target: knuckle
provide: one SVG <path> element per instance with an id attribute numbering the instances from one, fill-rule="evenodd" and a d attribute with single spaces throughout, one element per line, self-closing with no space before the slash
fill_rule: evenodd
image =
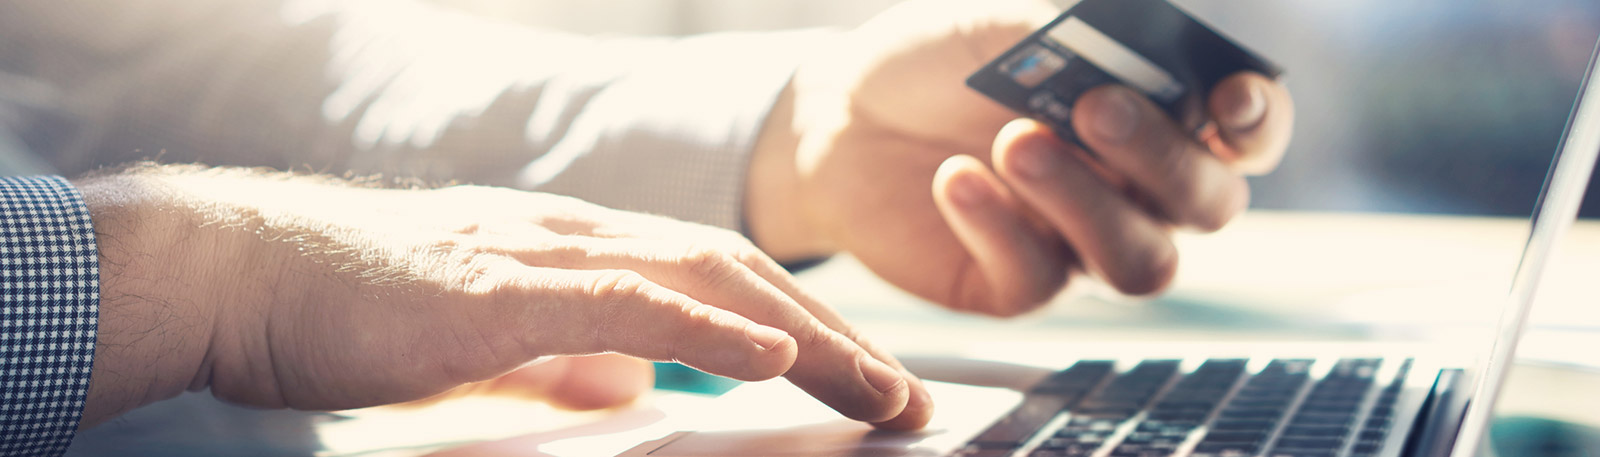
<path id="1" fill-rule="evenodd" d="M 576 301 L 593 307 L 584 319 L 577 322 L 569 330 L 573 336 L 573 342 L 583 342 L 583 347 L 607 347 L 609 339 L 620 338 L 631 341 L 640 337 L 639 316 L 643 314 L 639 308 L 650 304 L 639 302 L 650 300 L 652 285 L 647 279 L 635 272 L 626 270 L 608 270 L 592 278 Z M 674 350 L 669 344 L 663 349 Z"/>
<path id="2" fill-rule="evenodd" d="M 650 282 L 637 272 L 625 270 L 611 270 L 598 275 L 593 281 L 588 291 L 589 295 L 603 304 L 610 306 L 617 306 L 624 303 L 636 301 L 649 296 Z"/>
<path id="3" fill-rule="evenodd" d="M 819 323 L 816 323 L 800 334 L 801 338 L 797 338 L 796 342 L 803 348 L 802 353 L 813 351 L 817 348 L 823 347 L 831 343 L 838 333 Z"/>
<path id="4" fill-rule="evenodd" d="M 504 257 L 494 253 L 486 246 L 468 241 L 443 241 L 427 247 L 441 258 L 440 267 L 456 289 L 471 295 L 495 298 L 505 291 L 505 277 L 497 273 Z"/>
<path id="5" fill-rule="evenodd" d="M 721 250 L 709 248 L 698 247 L 690 250 L 683 258 L 683 264 L 689 274 L 695 282 L 702 286 L 713 288 L 730 284 L 740 276 L 742 264 L 733 256 Z"/>
<path id="6" fill-rule="evenodd" d="M 752 243 L 746 241 L 743 246 L 740 246 L 732 250 L 729 254 L 734 261 L 740 264 L 753 268 L 757 268 L 762 265 L 769 265 L 781 270 L 777 263 L 769 257 Z"/>

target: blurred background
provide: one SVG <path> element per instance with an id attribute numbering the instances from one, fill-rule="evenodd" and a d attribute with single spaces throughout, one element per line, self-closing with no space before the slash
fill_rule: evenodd
<path id="1" fill-rule="evenodd" d="M 1453 318 L 1469 302 L 1502 297 L 1536 200 L 1600 29 L 1600 3 L 1593 0 L 1341 0 L 1172 0 L 1207 22 L 1286 68 L 1285 81 L 1295 96 L 1298 117 L 1293 143 L 1280 169 L 1252 180 L 1254 209 L 1367 213 L 1355 217 L 1249 214 L 1236 227 L 1215 236 L 1183 238 L 1185 263 L 1173 292 L 1150 306 L 1095 306 L 1107 303 L 1063 303 L 1020 320 L 1002 322 L 946 312 L 881 284 L 845 257 L 808 271 L 801 278 L 881 343 L 895 351 L 931 351 L 991 336 L 1027 341 L 1061 338 L 1121 341 L 1244 339 L 1362 340 L 1401 336 L 1390 323 L 1435 323 Z M 202 393 L 155 405 L 79 437 L 73 455 L 384 455 L 373 449 L 403 448 L 388 422 L 356 437 L 377 439 L 341 447 L 338 434 L 317 429 L 352 417 L 223 407 Z M 602 35 L 684 35 L 720 31 L 855 26 L 898 1 L 894 0 L 428 0 L 488 17 L 552 29 Z M 1559 290 L 1538 306 L 1535 336 L 1523 342 L 1546 365 L 1600 374 L 1600 357 L 1591 353 L 1600 330 L 1599 294 L 1592 282 L 1600 257 L 1600 220 L 1582 229 L 1550 274 Z M 1509 397 L 1502 404 L 1509 413 L 1564 418 L 1543 408 L 1549 403 L 1595 402 L 1592 378 L 1520 370 L 1522 390 L 1552 392 L 1540 397 Z M 513 421 L 465 422 L 476 433 L 461 441 L 526 434 L 530 426 L 556 427 L 548 414 Z M 33 168 L 22 145 L 0 134 L 0 171 Z M 680 390 L 717 381 L 663 365 L 662 385 Z M 1582 216 L 1600 219 L 1600 184 L 1591 183 Z M 1600 423 L 1600 405 L 1579 404 L 1571 423 Z M 1399 217 L 1401 213 L 1498 216 L 1444 221 Z M 192 429 L 228 442 L 190 443 Z M 1264 284 L 1284 294 L 1255 297 Z M 485 414 L 472 409 L 441 422 Z M 418 443 L 457 442 L 429 435 Z M 190 428 L 167 427 L 173 421 L 199 424 Z M 394 415 L 394 421 L 417 422 L 416 416 Z M 1374 288 L 1396 293 L 1353 295 Z"/>
<path id="2" fill-rule="evenodd" d="M 1283 65 L 1297 104 L 1297 130 L 1286 161 L 1274 174 L 1254 179 L 1253 208 L 1525 216 L 1530 213 L 1600 29 L 1600 2 L 1581 0 L 1498 1 L 1492 0 L 1341 1 L 1295 0 L 1173 0 L 1220 30 Z M 853 26 L 894 4 L 895 0 L 619 0 L 433 0 L 441 4 L 542 27 L 598 34 L 691 34 L 717 31 Z M 1589 198 L 1582 216 L 1600 218 L 1600 199 Z"/>

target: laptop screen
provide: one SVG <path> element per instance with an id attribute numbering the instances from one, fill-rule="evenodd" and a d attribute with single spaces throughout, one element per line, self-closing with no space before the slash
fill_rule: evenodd
<path id="1" fill-rule="evenodd" d="M 1475 451 L 1487 428 L 1493 405 L 1508 373 L 1533 302 L 1536 298 L 1547 266 L 1557 242 L 1570 227 L 1576 217 L 1600 150 L 1600 74 L 1595 71 L 1596 59 L 1600 54 L 1595 54 L 1591 59 L 1585 83 L 1579 91 L 1576 105 L 1554 159 L 1534 214 L 1529 237 L 1497 327 L 1489 356 L 1478 365 L 1478 381 L 1458 438 L 1455 455 L 1469 455 Z"/>
<path id="2" fill-rule="evenodd" d="M 1471 455 L 1481 441 L 1553 248 L 1584 203 L 1582 217 L 1600 217 L 1600 197 L 1582 201 L 1586 190 L 1598 187 L 1589 178 L 1600 142 L 1600 90 L 1578 88 L 1592 74 L 1600 4 L 1573 0 L 1518 2 L 1431 0 L 1399 3 L 1367 0 L 1344 2 L 1209 2 L 1174 0 L 1284 63 L 1300 115 L 1291 152 L 1278 173 L 1252 181 L 1256 208 L 1452 214 L 1509 217 L 1534 215 L 1508 295 L 1503 301 L 1465 318 L 1483 352 L 1467 387 L 1473 405 L 1463 421 L 1455 455 Z"/>

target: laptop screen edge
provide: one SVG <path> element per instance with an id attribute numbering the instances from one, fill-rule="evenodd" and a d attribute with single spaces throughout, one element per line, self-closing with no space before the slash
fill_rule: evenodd
<path id="1" fill-rule="evenodd" d="M 1500 318 L 1496 325 L 1493 342 L 1488 356 L 1475 366 L 1478 381 L 1469 402 L 1451 456 L 1463 457 L 1474 455 L 1482 442 L 1492 417 L 1493 407 L 1512 364 L 1518 342 L 1522 334 L 1545 269 L 1558 242 L 1574 222 L 1600 151 L 1600 72 L 1595 71 L 1600 56 L 1600 41 L 1597 41 L 1574 107 L 1532 217 L 1532 226 Z"/>

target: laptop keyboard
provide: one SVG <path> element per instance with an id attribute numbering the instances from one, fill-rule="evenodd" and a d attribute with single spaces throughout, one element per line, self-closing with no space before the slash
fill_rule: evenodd
<path id="1" fill-rule="evenodd" d="M 1210 359 L 1184 374 L 1180 360 L 1146 360 L 1118 374 L 1112 361 L 1083 361 L 1048 377 L 1033 388 L 1019 406 L 976 437 L 951 457 L 1165 457 L 1170 456 L 1213 457 L 1332 457 L 1339 456 L 1370 457 L 1380 448 L 1387 435 L 1410 359 L 1403 362 L 1389 384 L 1373 394 L 1381 359 L 1339 359 L 1318 379 L 1313 379 L 1314 359 L 1276 359 L 1251 374 L 1247 359 Z"/>

